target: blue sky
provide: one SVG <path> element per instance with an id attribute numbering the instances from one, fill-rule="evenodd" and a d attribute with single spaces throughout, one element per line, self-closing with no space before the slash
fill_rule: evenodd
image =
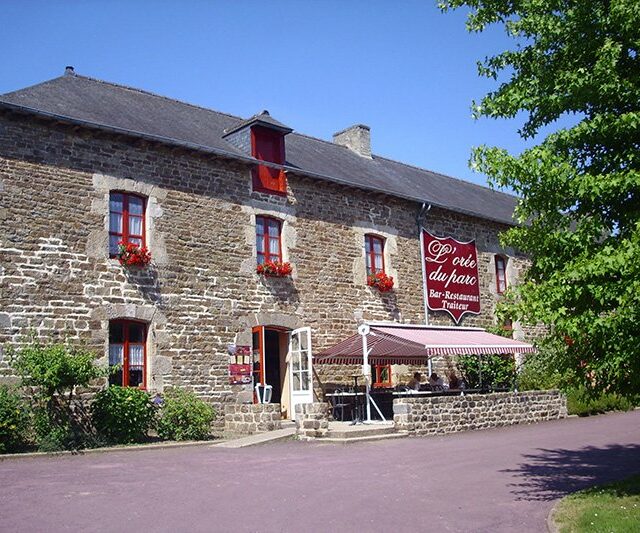
<path id="1" fill-rule="evenodd" d="M 371 126 L 373 153 L 483 184 L 486 177 L 472 172 L 467 165 L 472 145 L 497 144 L 517 153 L 525 146 L 516 133 L 520 121 L 472 120 L 470 102 L 496 86 L 494 82 L 478 78 L 475 61 L 514 45 L 499 27 L 481 35 L 466 33 L 463 12 L 441 14 L 434 1 L 331 0 L 213 1 L 58 1 L 3 0 L 0 39 L 0 94 L 62 75 L 65 65 L 73 65 L 78 73 L 139 88 L 244 117 L 267 108 L 274 117 L 302 133 L 329 140 L 333 133 L 357 122 Z"/>

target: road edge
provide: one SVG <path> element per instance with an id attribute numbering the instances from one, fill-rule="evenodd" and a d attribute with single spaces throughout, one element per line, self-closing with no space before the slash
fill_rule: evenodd
<path id="1" fill-rule="evenodd" d="M 559 533 L 559 529 L 555 521 L 555 513 L 556 515 L 558 505 L 562 502 L 562 498 L 556 502 L 552 507 L 547 515 L 546 520 L 546 524 L 548 533 Z"/>

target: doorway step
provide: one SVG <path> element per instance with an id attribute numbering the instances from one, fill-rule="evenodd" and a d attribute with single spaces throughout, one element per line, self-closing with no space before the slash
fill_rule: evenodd
<path id="1" fill-rule="evenodd" d="M 329 423 L 329 429 L 325 436 L 317 438 L 317 442 L 326 442 L 347 444 L 351 443 L 406 438 L 409 434 L 405 431 L 397 431 L 394 427 L 393 423 L 381 423 L 361 424 L 353 425 L 349 422 L 340 422 L 334 421 Z"/>

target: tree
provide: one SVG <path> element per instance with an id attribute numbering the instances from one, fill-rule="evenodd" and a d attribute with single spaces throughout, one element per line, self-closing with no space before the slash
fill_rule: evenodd
<path id="1" fill-rule="evenodd" d="M 561 366 L 574 372 L 591 391 L 607 390 L 629 396 L 640 392 L 640 2 L 633 0 L 447 0 L 440 2 L 441 9 L 471 8 L 467 20 L 468 31 L 480 32 L 492 24 L 502 25 L 517 46 L 478 63 L 479 75 L 497 80 L 498 87 L 473 106 L 476 117 L 513 118 L 524 114 L 525 119 L 519 134 L 526 139 L 533 139 L 538 143 L 517 156 L 499 148 L 482 146 L 473 150 L 471 165 L 488 175 L 494 187 L 510 187 L 521 197 L 515 213 L 520 224 L 502 235 L 502 243 L 528 253 L 532 262 L 523 283 L 514 290 L 507 303 L 513 316 L 529 322 L 542 322 L 550 326 L 552 334 L 566 340 L 567 350 Z M 556 120 L 571 116 L 575 126 L 559 128 Z M 548 126 L 559 129 L 543 138 L 539 130 Z"/>

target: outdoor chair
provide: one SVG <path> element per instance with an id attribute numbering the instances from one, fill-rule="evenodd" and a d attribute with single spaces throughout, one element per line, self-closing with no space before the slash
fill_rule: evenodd
<path id="1" fill-rule="evenodd" d="M 334 420 L 344 421 L 344 416 L 345 408 L 348 408 L 351 404 L 346 401 L 346 397 L 339 395 L 345 392 L 340 389 L 336 389 L 333 396 L 331 396 L 332 406 L 332 416 Z"/>

